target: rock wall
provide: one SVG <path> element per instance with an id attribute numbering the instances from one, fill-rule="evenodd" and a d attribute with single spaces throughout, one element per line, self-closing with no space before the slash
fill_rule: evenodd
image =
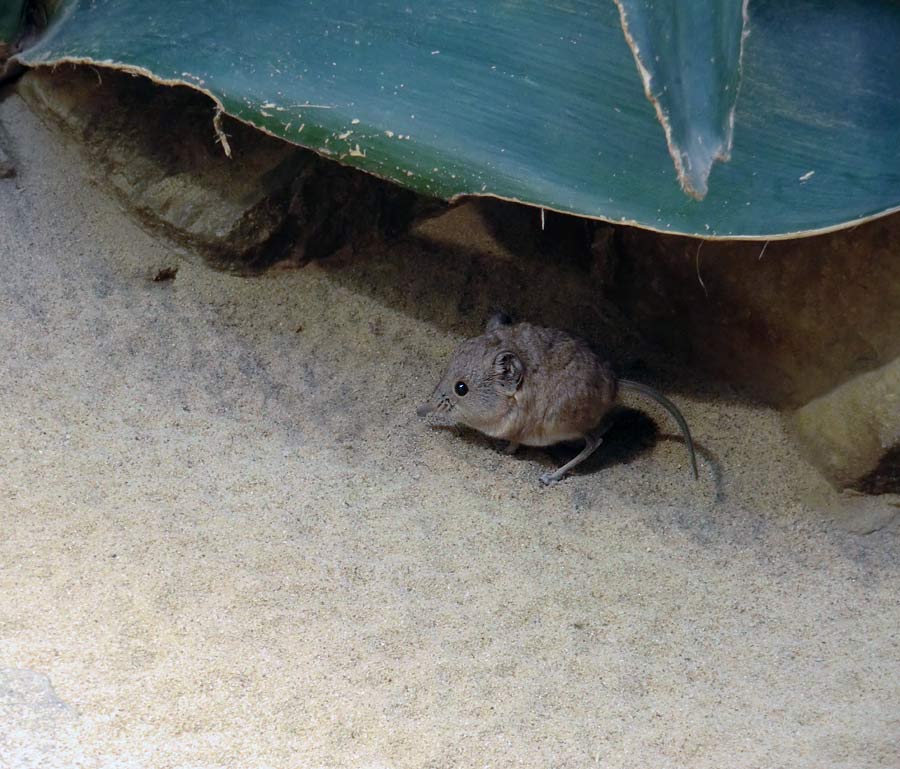
<path id="1" fill-rule="evenodd" d="M 847 230 L 806 239 L 765 243 L 735 242 L 704 242 L 631 229 L 618 229 L 612 238 L 601 228 L 598 239 L 607 271 L 607 291 L 642 333 L 677 356 L 683 363 L 736 386 L 747 395 L 785 410 L 806 454 L 838 488 L 855 488 L 873 493 L 900 491 L 900 260 L 900 216 L 896 214 Z"/>
<path id="2" fill-rule="evenodd" d="M 223 116 L 219 135 L 214 127 L 215 105 L 205 96 L 186 88 L 161 87 L 144 78 L 94 68 L 65 66 L 51 70 L 39 69 L 28 72 L 17 85 L 18 93 L 39 113 L 63 127 L 92 156 L 104 181 L 117 191 L 126 205 L 148 226 L 205 253 L 218 266 L 241 269 L 262 268 L 282 259 L 297 263 L 323 256 L 374 233 L 387 233 L 403 227 L 406 220 L 430 203 L 401 189 L 336 164 Z"/>
<path id="3" fill-rule="evenodd" d="M 610 292 L 647 336 L 675 353 L 686 363 L 732 383 L 748 394 L 778 407 L 798 407 L 858 374 L 878 368 L 900 355 L 900 216 L 894 215 L 843 231 L 806 239 L 770 242 L 700 241 L 625 228 L 617 232 L 615 269 L 610 278 Z"/>

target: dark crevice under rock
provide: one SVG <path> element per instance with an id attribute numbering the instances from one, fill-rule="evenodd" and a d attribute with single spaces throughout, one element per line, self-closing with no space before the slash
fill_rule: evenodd
<path id="1" fill-rule="evenodd" d="M 871 472 L 860 479 L 854 488 L 859 491 L 867 494 L 878 495 L 900 492 L 900 444 L 885 452 L 878 464 Z"/>

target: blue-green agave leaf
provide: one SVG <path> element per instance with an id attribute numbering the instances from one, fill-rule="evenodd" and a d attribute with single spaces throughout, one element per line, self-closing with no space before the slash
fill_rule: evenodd
<path id="1" fill-rule="evenodd" d="M 58 15 L 41 39 L 18 57 L 27 66 L 80 62 L 143 74 L 161 83 L 184 84 L 210 95 L 218 109 L 274 135 L 418 191 L 450 199 L 463 194 L 489 195 L 598 219 L 711 238 L 763 238 L 792 237 L 844 227 L 900 208 L 900 2 L 889 0 L 755 0 L 750 4 L 730 162 L 714 165 L 708 192 L 701 201 L 683 194 L 653 105 L 647 99 L 614 2 L 591 0 L 444 0 L 298 2 L 293 0 L 60 0 Z M 716 66 L 698 74 L 688 67 L 682 42 L 667 48 L 665 76 L 709 83 L 711 104 L 706 114 L 711 137 L 722 135 L 720 119 L 731 107 L 720 86 L 728 68 Z M 667 105 L 676 146 L 692 157 L 691 128 L 698 108 Z M 728 33 L 733 61 L 739 13 L 733 3 L 710 20 L 706 34 Z M 699 12 L 667 9 L 700 28 Z M 697 40 L 698 49 L 718 50 L 722 42 Z"/>
<path id="2" fill-rule="evenodd" d="M 25 0 L 0 0 L 0 46 L 11 43 L 16 37 L 20 29 L 24 14 Z"/>
<path id="3" fill-rule="evenodd" d="M 748 31 L 747 0 L 616 0 L 624 33 L 637 65 L 647 98 L 652 102 L 664 133 L 683 191 L 699 200 L 706 196 L 708 179 L 713 163 L 730 159 L 733 138 L 735 109 L 740 80 L 742 44 Z"/>

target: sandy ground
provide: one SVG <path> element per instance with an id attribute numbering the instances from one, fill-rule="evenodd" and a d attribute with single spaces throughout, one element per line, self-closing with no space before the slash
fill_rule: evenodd
<path id="1" fill-rule="evenodd" d="M 212 271 L 200 259 L 142 231 L 90 177 L 79 152 L 45 129 L 13 94 L 0 103 L 0 138 L 19 170 L 0 187 L 0 767 L 348 767 L 900 767 L 900 551 L 896 526 L 863 536 L 846 533 L 809 503 L 820 482 L 789 445 L 777 414 L 722 394 L 685 386 L 674 393 L 704 450 L 700 483 L 691 481 L 682 446 L 660 416 L 661 435 L 636 449 L 621 432 L 610 453 L 556 488 L 540 489 L 535 477 L 556 460 L 541 451 L 506 457 L 488 440 L 419 425 L 413 409 L 428 393 L 453 345 L 480 323 L 481 305 L 457 301 L 468 279 L 427 247 L 428 229 L 386 253 L 353 255 L 252 279 Z M 155 284 L 151 276 L 167 266 L 178 267 L 176 280 Z"/>

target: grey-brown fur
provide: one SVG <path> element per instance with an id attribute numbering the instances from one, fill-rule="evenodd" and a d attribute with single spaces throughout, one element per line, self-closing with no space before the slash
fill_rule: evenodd
<path id="1" fill-rule="evenodd" d="M 490 436 L 509 441 L 508 451 L 513 452 L 521 445 L 544 446 L 566 441 L 585 440 L 585 448 L 577 457 L 556 471 L 542 475 L 540 479 L 545 486 L 559 481 L 568 471 L 588 457 L 600 445 L 604 418 L 616 402 L 620 386 L 649 395 L 668 409 L 679 423 L 689 448 L 695 475 L 696 465 L 691 437 L 682 416 L 671 402 L 647 386 L 617 379 L 611 368 L 585 342 L 558 330 L 525 323 L 512 324 L 505 316 L 497 315 L 491 318 L 483 335 L 464 341 L 457 349 L 432 395 L 417 411 L 420 416 L 431 416 L 432 424 L 463 424 Z"/>

